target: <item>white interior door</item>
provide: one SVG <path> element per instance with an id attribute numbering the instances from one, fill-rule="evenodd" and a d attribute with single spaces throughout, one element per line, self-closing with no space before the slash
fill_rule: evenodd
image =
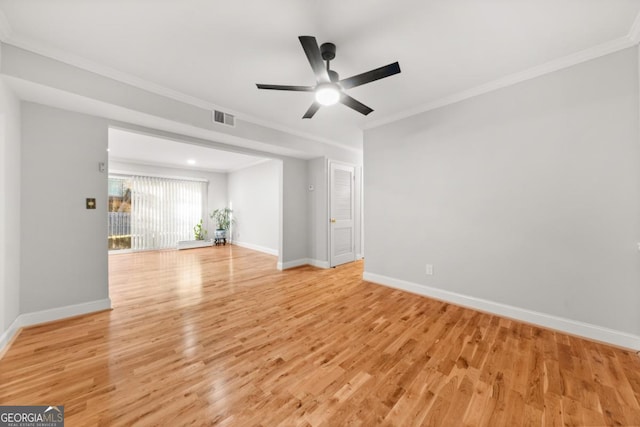
<path id="1" fill-rule="evenodd" d="M 331 267 L 350 262 L 355 261 L 355 227 L 354 220 L 355 216 L 354 205 L 355 167 L 333 162 L 330 165 L 330 183 L 329 181 L 330 205 L 329 209 L 330 215 L 330 265 Z"/>

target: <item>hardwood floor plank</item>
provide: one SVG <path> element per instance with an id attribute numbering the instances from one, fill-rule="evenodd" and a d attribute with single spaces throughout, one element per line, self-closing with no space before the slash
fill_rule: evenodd
<path id="1" fill-rule="evenodd" d="M 0 404 L 64 404 L 67 425 L 180 425 L 285 426 L 386 425 L 391 426 L 640 425 L 640 358 L 631 352 L 362 281 L 361 261 L 326 270 L 305 266 L 281 272 L 275 269 L 275 257 L 230 245 L 184 251 L 163 251 L 109 256 L 110 294 L 115 310 L 24 328 L 0 361 Z"/>

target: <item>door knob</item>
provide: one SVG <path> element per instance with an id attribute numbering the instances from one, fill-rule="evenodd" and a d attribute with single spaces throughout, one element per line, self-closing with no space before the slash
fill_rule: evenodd
<path id="1" fill-rule="evenodd" d="M 336 219 L 335 218 L 331 218 L 330 221 L 331 223 L 335 223 L 336 221 Z"/>

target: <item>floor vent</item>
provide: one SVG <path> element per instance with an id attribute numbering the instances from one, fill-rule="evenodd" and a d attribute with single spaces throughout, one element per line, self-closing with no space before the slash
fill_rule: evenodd
<path id="1" fill-rule="evenodd" d="M 235 118 L 233 115 L 216 110 L 214 110 L 213 113 L 213 121 L 216 123 L 224 124 L 225 125 L 234 127 L 235 125 Z"/>

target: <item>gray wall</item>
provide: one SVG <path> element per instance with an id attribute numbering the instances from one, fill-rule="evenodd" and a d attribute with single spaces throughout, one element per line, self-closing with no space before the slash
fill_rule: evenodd
<path id="1" fill-rule="evenodd" d="M 280 210 L 281 174 L 282 162 L 278 160 L 269 160 L 260 164 L 229 173 L 228 178 L 228 206 L 232 206 L 235 221 L 232 238 L 234 242 L 270 253 L 277 254 L 279 250 Z"/>
<path id="2" fill-rule="evenodd" d="M 638 55 L 635 47 L 462 102 L 425 113 L 365 132 L 364 148 L 365 228 L 367 254 L 365 272 L 370 273 L 635 334 L 640 333 L 640 255 L 637 244 L 640 240 L 640 162 L 638 89 Z M 434 264 L 434 275 L 425 276 L 425 263 Z"/>
<path id="3" fill-rule="evenodd" d="M 20 104 L 17 98 L 4 82 L 0 80 L 0 227 L 0 337 L 9 327 L 19 314 L 20 255 L 21 248 L 22 224 L 20 212 L 20 160 L 21 156 L 20 143 Z M 0 338 L 0 350 L 3 343 Z"/>
<path id="4" fill-rule="evenodd" d="M 307 258 L 308 219 L 307 216 L 307 189 L 306 185 L 307 171 L 307 161 L 300 159 L 286 158 L 283 161 L 282 180 L 282 214 L 283 234 L 282 238 L 283 246 L 278 260 L 284 264 Z"/>
<path id="5" fill-rule="evenodd" d="M 107 232 L 107 174 L 98 171 L 98 162 L 107 162 L 107 122 L 102 119 L 28 103 L 22 103 L 22 193 L 21 210 L 24 230 L 21 235 L 22 241 L 20 312 L 25 313 L 104 299 L 108 298 L 107 267 L 107 245 L 105 239 Z M 97 210 L 85 210 L 85 198 L 96 198 Z"/>
<path id="6" fill-rule="evenodd" d="M 208 192 L 203 214 L 203 221 L 208 232 L 208 238 L 212 238 L 215 230 L 215 223 L 209 218 L 209 214 L 216 208 L 225 206 L 228 200 L 227 193 L 227 174 L 223 173 L 190 169 L 173 168 L 150 165 L 146 165 L 133 162 L 109 159 L 109 171 L 116 171 L 134 174 L 148 174 L 169 177 L 183 177 L 201 179 L 208 181 Z"/>
<path id="7" fill-rule="evenodd" d="M 329 222 L 328 211 L 328 164 L 326 158 L 322 157 L 308 161 L 308 185 L 313 185 L 313 191 L 308 190 L 308 214 L 310 229 L 308 243 L 308 251 L 310 259 L 328 263 L 328 226 Z"/>
<path id="8" fill-rule="evenodd" d="M 355 164 L 354 202 L 354 225 L 355 229 L 354 233 L 355 247 L 355 254 L 357 260 L 362 257 L 364 253 L 363 240 L 363 193 L 362 175 L 363 167 Z"/>

